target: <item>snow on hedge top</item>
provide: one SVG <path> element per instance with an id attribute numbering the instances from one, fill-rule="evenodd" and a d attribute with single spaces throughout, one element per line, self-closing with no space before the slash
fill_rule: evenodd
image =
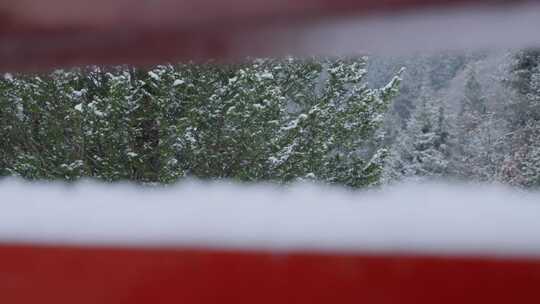
<path id="1" fill-rule="evenodd" d="M 540 194 L 527 193 L 496 186 L 465 186 L 434 184 L 406 184 L 381 190 L 366 192 L 354 192 L 336 188 L 308 185 L 297 185 L 287 189 L 261 185 L 255 186 L 220 184 L 187 183 L 164 189 L 143 189 L 128 185 L 103 185 L 86 182 L 73 186 L 58 184 L 29 184 L 11 180 L 0 182 L 1 203 L 0 222 L 0 242 L 84 245 L 192 246 L 290 251 L 295 250 L 348 251 L 455 254 L 510 255 L 540 255 Z"/>

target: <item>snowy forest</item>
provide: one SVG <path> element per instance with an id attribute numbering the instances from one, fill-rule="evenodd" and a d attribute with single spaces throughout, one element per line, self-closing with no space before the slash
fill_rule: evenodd
<path id="1" fill-rule="evenodd" d="M 126 66 L 91 66 L 34 74 L 4 73 L 0 83 L 0 176 L 14 176 L 32 180 L 76 180 L 90 178 L 106 181 L 133 181 L 149 185 L 174 183 L 184 178 L 287 184 L 299 181 L 311 181 L 357 188 L 374 187 L 408 180 L 437 179 L 500 183 L 527 188 L 540 187 L 540 50 L 440 53 L 402 57 L 312 58 L 248 59 L 241 63 L 189 63 L 167 64 L 146 68 Z"/>

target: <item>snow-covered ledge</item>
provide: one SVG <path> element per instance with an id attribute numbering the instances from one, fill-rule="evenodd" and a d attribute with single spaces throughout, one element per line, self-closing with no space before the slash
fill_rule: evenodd
<path id="1" fill-rule="evenodd" d="M 201 247 L 232 249 L 294 251 L 316 250 L 321 251 L 460 255 L 464 254 L 498 256 L 540 256 L 540 193 L 529 193 L 493 185 L 447 185 L 435 183 L 404 184 L 380 190 L 357 192 L 337 188 L 309 185 L 297 185 L 286 189 L 267 185 L 247 185 L 187 182 L 169 188 L 143 189 L 127 184 L 108 185 L 85 182 L 70 186 L 58 183 L 27 183 L 16 180 L 2 180 L 0 184 L 0 243 L 22 243 L 62 245 Z"/>

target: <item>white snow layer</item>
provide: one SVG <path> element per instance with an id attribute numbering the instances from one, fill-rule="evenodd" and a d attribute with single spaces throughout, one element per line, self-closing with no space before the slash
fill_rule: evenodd
<path id="1" fill-rule="evenodd" d="M 337 188 L 309 185 L 298 185 L 288 188 L 279 188 L 267 185 L 245 185 L 186 182 L 170 188 L 142 189 L 132 185 L 107 185 L 85 182 L 72 186 L 55 183 L 31 184 L 13 180 L 0 181 L 0 243 L 23 243 L 112 246 L 188 246 L 233 249 L 292 251 L 303 250 L 431 254 L 515 255 L 540 256 L 540 193 L 529 193 L 498 186 L 477 185 L 407 184 L 366 192 L 355 192 Z"/>

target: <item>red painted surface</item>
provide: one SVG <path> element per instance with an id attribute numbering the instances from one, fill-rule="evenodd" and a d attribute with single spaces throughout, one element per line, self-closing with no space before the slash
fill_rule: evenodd
<path id="1" fill-rule="evenodd" d="M 131 303 L 219 303 L 250 304 L 303 303 L 307 304 L 328 303 L 397 303 L 401 304 L 490 303 L 540 303 L 540 260 L 517 260 L 396 256 L 298 254 L 275 254 L 259 252 L 235 252 L 204 250 L 140 249 L 113 249 L 17 246 L 4 246 L 0 247 L 0 303 L 105 304 Z"/>
<path id="2" fill-rule="evenodd" d="M 177 60 L 236 59 L 246 56 L 266 56 L 267 50 L 272 48 L 275 41 L 262 41 L 262 45 L 250 45 L 253 37 L 262 36 L 261 31 L 271 31 L 276 27 L 284 28 L 313 25 L 319 21 L 351 15 L 360 16 L 375 12 L 392 13 L 402 10 L 415 10 L 434 6 L 441 7 L 474 4 L 510 3 L 514 5 L 522 1 L 482 0 L 163 0 L 143 1 L 121 0 L 49 0 L 45 1 L 25 0 L 0 0 L 0 71 L 36 70 L 75 65 L 94 64 L 146 64 Z"/>

